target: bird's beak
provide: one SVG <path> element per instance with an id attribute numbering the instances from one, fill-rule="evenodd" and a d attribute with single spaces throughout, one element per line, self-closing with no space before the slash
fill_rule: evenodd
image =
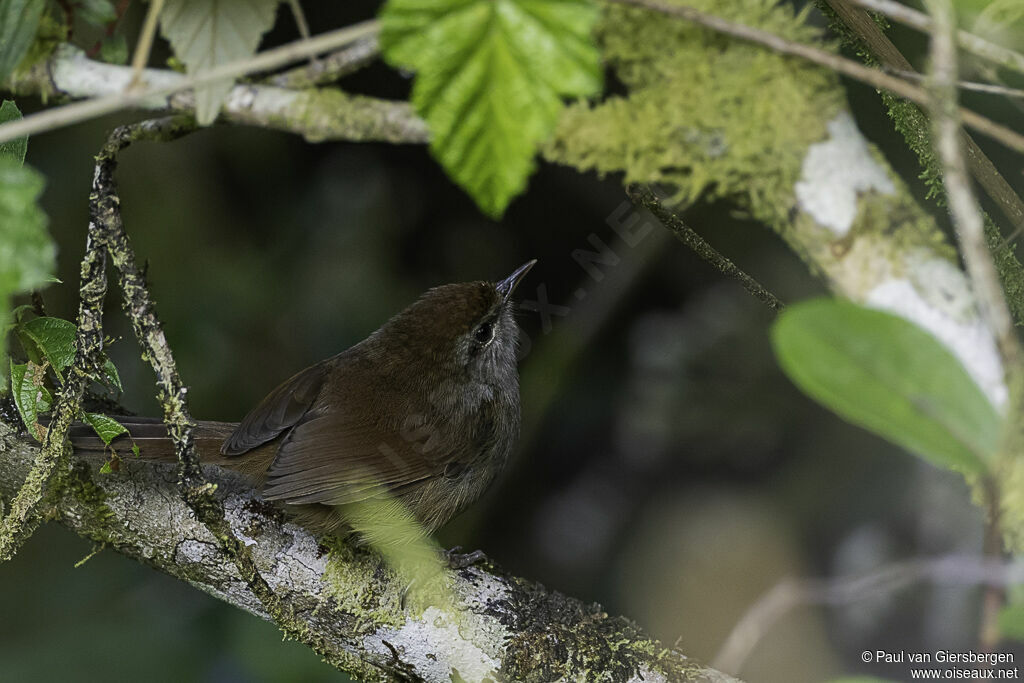
<path id="1" fill-rule="evenodd" d="M 496 283 L 496 290 L 502 297 L 504 301 L 507 301 L 514 291 L 519 283 L 537 262 L 537 260 L 533 259 L 519 267 L 508 277 Z"/>

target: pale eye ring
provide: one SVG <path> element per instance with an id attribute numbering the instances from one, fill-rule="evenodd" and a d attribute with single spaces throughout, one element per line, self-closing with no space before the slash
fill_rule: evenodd
<path id="1" fill-rule="evenodd" d="M 481 324 L 476 330 L 474 334 L 474 337 L 477 342 L 481 344 L 488 344 L 493 338 L 494 331 L 492 323 L 488 321 Z"/>

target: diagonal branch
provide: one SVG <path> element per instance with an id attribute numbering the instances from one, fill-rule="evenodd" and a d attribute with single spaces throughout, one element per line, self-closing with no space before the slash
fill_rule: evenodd
<path id="1" fill-rule="evenodd" d="M 105 248 L 90 237 L 89 246 L 81 267 L 82 279 L 74 361 L 59 395 L 41 448 L 34 459 L 32 468 L 25 476 L 0 523 L 0 562 L 9 560 L 34 530 L 40 520 L 37 510 L 49 480 L 64 468 L 70 448 L 65 437 L 71 424 L 79 415 L 82 397 L 90 380 L 90 371 L 103 348 L 102 319 L 103 302 L 107 288 L 105 275 L 107 256 Z M 90 212 L 95 212 L 95 202 L 90 202 Z M 0 505 L 0 515 L 5 507 Z"/>
<path id="2" fill-rule="evenodd" d="M 685 657 L 676 649 L 663 645 L 626 618 L 607 614 L 598 604 L 585 603 L 493 567 L 474 566 L 446 575 L 455 598 L 451 608 L 430 607 L 418 612 L 401 604 L 405 583 L 380 567 L 380 558 L 365 549 L 336 544 L 329 550 L 302 528 L 285 521 L 275 507 L 261 500 L 241 476 L 209 465 L 203 474 L 216 488 L 214 496 L 224 507 L 230 532 L 245 541 L 262 576 L 310 634 L 320 638 L 325 659 L 363 681 L 505 681 L 600 680 L 687 683 L 727 683 L 735 680 Z M 194 516 L 178 494 L 174 465 L 123 459 L 119 472 L 101 476 L 97 462 L 74 458 L 70 482 L 47 491 L 55 520 L 74 532 L 193 585 L 219 599 L 265 619 L 271 618 L 264 605 L 253 596 L 236 565 L 219 550 L 217 539 Z M 39 446 L 18 437 L 12 426 L 0 418 L 0 498 L 9 499 L 31 466 Z"/>
<path id="3" fill-rule="evenodd" d="M 763 30 L 723 19 L 688 6 L 674 4 L 661 0 L 606 0 L 613 3 L 643 8 L 688 21 L 721 33 L 764 46 L 781 54 L 792 55 L 821 65 L 848 77 L 863 82 L 876 88 L 889 91 L 919 104 L 928 105 L 929 95 L 921 88 L 877 69 L 868 68 L 859 63 L 814 46 L 794 42 Z M 965 124 L 1018 152 L 1024 153 L 1024 136 L 1014 131 L 972 111 L 961 109 L 960 116 Z"/>
<path id="4" fill-rule="evenodd" d="M 963 49 L 1007 68 L 1024 73 L 1024 55 L 962 30 L 954 30 L 954 43 Z M 932 34 L 937 30 L 941 30 L 936 21 L 928 15 L 893 0 L 845 0 L 848 2 L 879 13 L 893 20 L 926 33 Z"/>
<path id="5" fill-rule="evenodd" d="M 163 407 L 163 416 L 179 460 L 178 482 L 182 497 L 196 516 L 214 537 L 222 553 L 231 560 L 248 588 L 259 600 L 266 612 L 288 637 L 301 641 L 329 660 L 331 653 L 318 634 L 296 619 L 292 611 L 270 587 L 257 568 L 250 549 L 233 532 L 226 520 L 222 501 L 215 496 L 216 486 L 207 482 L 200 467 L 193 437 L 193 422 L 187 409 L 186 396 L 187 389 L 178 374 L 173 356 L 155 312 L 148 288 L 138 267 L 120 216 L 120 202 L 113 177 L 119 152 L 137 140 L 171 141 L 196 130 L 196 125 L 191 118 L 178 117 L 153 120 L 118 128 L 110 136 L 97 158 L 91 201 L 95 208 L 89 230 L 90 250 L 102 250 L 108 253 L 119 275 L 124 307 L 143 352 L 156 374 L 158 399 Z"/>
<path id="6" fill-rule="evenodd" d="M 913 67 L 867 12 L 853 5 L 851 0 L 825 0 L 828 6 L 859 40 L 862 53 L 865 49 L 885 68 L 913 71 Z M 989 158 L 966 132 L 962 131 L 969 170 L 978 183 L 1011 223 L 1016 233 L 1024 232 L 1024 203 Z M 905 115 L 914 118 L 905 129 L 901 130 L 910 146 L 928 171 L 934 160 L 928 136 L 917 135 L 928 123 L 918 107 L 907 105 Z M 986 230 L 990 244 L 999 262 L 1004 281 L 1011 275 L 1017 280 L 1024 279 L 1024 272 L 1012 251 L 1002 242 L 1001 233 L 991 219 L 986 219 Z M 1011 302 L 1014 306 L 1014 313 L 1018 321 L 1024 319 L 1024 302 Z M 893 98 L 882 95 L 890 110 L 890 115 L 897 120 L 897 114 L 893 109 Z"/>
<path id="7" fill-rule="evenodd" d="M 779 312 L 784 308 L 784 303 L 753 278 L 716 250 L 677 216 L 663 205 L 657 195 L 648 187 L 635 185 L 627 187 L 627 194 L 633 203 L 647 209 L 684 244 L 724 275 L 735 280 L 752 295 L 774 311 Z"/>
<path id="8" fill-rule="evenodd" d="M 885 600 L 891 594 L 921 582 L 1004 588 L 1024 582 L 1024 562 L 1009 563 L 998 559 L 952 555 L 937 558 L 915 559 L 886 565 L 865 574 L 824 579 L 786 579 L 778 583 L 759 598 L 735 625 L 714 659 L 714 665 L 724 671 L 739 672 L 761 641 L 787 613 L 802 605 L 846 605 L 869 600 Z"/>

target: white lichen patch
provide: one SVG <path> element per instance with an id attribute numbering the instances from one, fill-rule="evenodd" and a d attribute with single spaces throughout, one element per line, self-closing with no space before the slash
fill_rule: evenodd
<path id="1" fill-rule="evenodd" d="M 280 587 L 312 589 L 319 585 L 327 568 L 327 555 L 320 552 L 316 539 L 307 531 L 293 524 L 285 524 L 282 528 L 283 533 L 261 533 L 262 528 L 267 521 L 250 507 L 257 499 L 250 493 L 228 495 L 224 503 L 225 517 L 236 537 L 252 549 L 254 559 L 268 585 L 275 590 Z"/>
<path id="2" fill-rule="evenodd" d="M 901 316 L 930 332 L 950 349 L 996 408 L 1005 409 L 1008 397 L 1003 370 L 994 339 L 976 311 L 969 283 L 964 273 L 948 261 L 922 254 L 921 258 L 909 257 L 906 277 L 891 277 L 872 288 L 866 295 L 865 304 Z"/>
<path id="3" fill-rule="evenodd" d="M 225 109 L 243 117 L 248 114 L 256 120 L 260 117 L 277 115 L 283 111 L 287 111 L 298 98 L 299 92 L 270 86 L 262 86 L 256 87 L 244 85 L 237 85 L 230 91 L 223 105 Z"/>
<path id="4" fill-rule="evenodd" d="M 220 552 L 218 548 L 211 543 L 200 541 L 193 539 L 187 539 L 177 545 L 175 560 L 178 564 L 205 564 L 216 562 L 220 559 Z"/>
<path id="5" fill-rule="evenodd" d="M 851 228 L 857 215 L 857 198 L 859 193 L 875 191 L 885 194 L 893 194 L 896 188 L 883 167 L 872 155 L 865 140 L 848 111 L 843 111 L 827 124 L 829 139 L 811 146 L 803 160 L 801 179 L 795 184 L 795 193 L 799 206 L 819 224 L 831 230 L 838 236 L 844 236 Z"/>
<path id="6" fill-rule="evenodd" d="M 54 85 L 63 92 L 73 97 L 94 97 L 123 94 L 127 91 L 133 77 L 132 67 L 108 64 L 89 60 L 81 50 L 68 45 L 63 45 L 58 48 L 57 59 L 53 60 L 52 77 Z M 144 69 L 141 78 L 144 85 L 154 88 L 165 88 L 175 86 L 185 78 L 180 74 L 166 70 Z M 148 108 L 162 108 L 167 106 L 167 97 L 152 97 L 144 99 L 141 105 Z"/>
<path id="7" fill-rule="evenodd" d="M 489 652 L 474 639 L 475 631 L 462 615 L 454 616 L 436 607 L 428 607 L 419 618 L 409 618 L 401 627 L 380 629 L 363 641 L 366 648 L 389 658 L 394 654 L 385 641 L 400 654 L 404 662 L 415 667 L 416 674 L 426 681 L 448 683 L 453 680 L 480 681 L 495 680 L 500 664 L 496 652 Z"/>

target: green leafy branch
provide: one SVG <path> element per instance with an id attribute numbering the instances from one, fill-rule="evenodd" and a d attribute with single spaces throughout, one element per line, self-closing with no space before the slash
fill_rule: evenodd
<path id="1" fill-rule="evenodd" d="M 18 339 L 27 359 L 24 363 L 10 362 L 10 392 L 22 420 L 31 435 L 41 443 L 46 435 L 46 429 L 39 417 L 52 410 L 55 385 L 63 385 L 75 357 L 76 326 L 70 321 L 52 317 L 37 317 L 22 321 L 19 314 L 17 320 L 11 327 L 11 332 Z M 111 444 L 114 439 L 129 432 L 119 421 L 104 414 L 80 410 L 78 418 L 91 427 L 111 451 L 112 459 L 103 465 L 108 473 L 118 457 Z M 116 392 L 122 391 L 122 384 L 116 367 L 108 357 L 101 355 L 96 368 L 87 374 L 94 382 Z M 137 457 L 140 451 L 133 441 L 131 450 Z"/>

